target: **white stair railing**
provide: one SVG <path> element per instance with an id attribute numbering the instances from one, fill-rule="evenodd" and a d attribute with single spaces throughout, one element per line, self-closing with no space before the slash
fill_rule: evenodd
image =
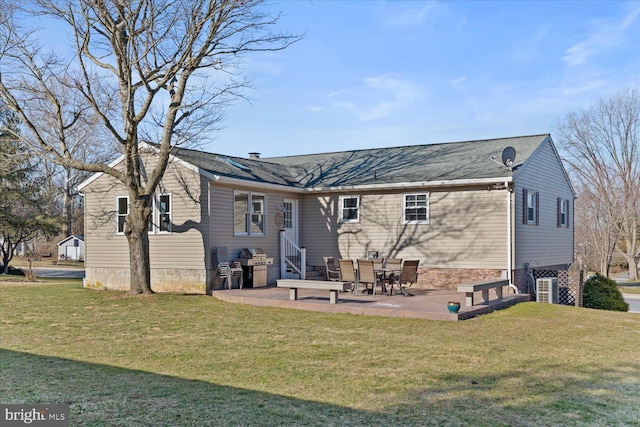
<path id="1" fill-rule="evenodd" d="M 297 245 L 285 235 L 285 231 L 281 230 L 280 235 L 281 271 L 281 277 L 283 278 L 287 277 L 289 272 L 297 273 L 303 281 L 306 277 L 306 248 L 302 248 Z"/>

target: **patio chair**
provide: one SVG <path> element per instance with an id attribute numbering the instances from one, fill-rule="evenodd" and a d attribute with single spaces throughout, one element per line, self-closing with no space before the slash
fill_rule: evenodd
<path id="1" fill-rule="evenodd" d="M 386 268 L 396 268 L 401 269 L 402 267 L 403 260 L 400 258 L 388 258 L 386 261 L 386 265 L 385 263 Z"/>
<path id="2" fill-rule="evenodd" d="M 383 292 L 386 292 L 386 288 L 383 280 L 379 280 L 378 275 L 375 271 L 374 262 L 373 260 L 358 260 L 358 282 L 354 291 L 354 295 L 358 293 L 357 287 L 360 283 L 364 283 L 368 293 L 368 283 L 371 283 L 373 288 L 372 293 L 375 297 L 376 289 L 377 285 L 380 284 Z"/>
<path id="3" fill-rule="evenodd" d="M 340 268 L 336 264 L 334 257 L 323 257 L 325 265 L 326 273 L 326 279 L 329 281 L 340 281 Z"/>
<path id="4" fill-rule="evenodd" d="M 398 281 L 399 286 L 402 287 L 403 284 L 410 284 L 417 283 L 418 270 L 419 260 L 405 260 L 403 263 L 402 272 Z"/>
<path id="5" fill-rule="evenodd" d="M 374 269 L 382 269 L 384 264 L 384 258 L 378 257 L 379 258 L 375 258 L 367 259 L 371 261 L 372 261 L 374 265 Z"/>
<path id="6" fill-rule="evenodd" d="M 401 272 L 402 268 L 403 260 L 399 258 L 388 258 L 385 264 L 385 268 L 390 271 L 386 278 L 386 282 L 391 286 L 391 292 L 393 289 L 393 284 L 398 282 Z"/>
<path id="7" fill-rule="evenodd" d="M 354 290 L 357 286 L 357 278 L 354 267 L 353 260 L 347 259 L 339 259 L 339 265 L 340 269 L 339 270 L 340 276 L 339 280 L 343 282 L 351 283 Z"/>
<path id="8" fill-rule="evenodd" d="M 224 288 L 224 283 L 226 282 L 229 290 L 231 290 L 234 276 L 238 278 L 238 285 L 241 290 L 243 287 L 243 270 L 241 264 L 238 262 L 229 262 L 227 247 L 215 247 L 213 255 L 216 263 L 215 269 L 217 277 L 222 280 L 222 288 Z"/>
<path id="9" fill-rule="evenodd" d="M 380 257 L 375 257 L 377 258 L 370 258 L 371 261 L 373 261 L 374 268 L 377 272 L 378 280 L 380 281 L 384 281 L 384 273 L 378 272 L 383 269 L 384 265 L 384 258 Z"/>

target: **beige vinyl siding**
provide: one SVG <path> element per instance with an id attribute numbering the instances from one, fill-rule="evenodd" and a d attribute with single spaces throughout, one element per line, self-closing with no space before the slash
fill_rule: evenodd
<path id="1" fill-rule="evenodd" d="M 112 177 L 103 176 L 84 189 L 85 217 L 85 267 L 129 267 L 129 250 L 126 237 L 122 234 L 116 235 L 116 211 L 117 195 L 126 196 L 126 189 L 120 187 Z"/>
<path id="2" fill-rule="evenodd" d="M 269 267 L 275 273 L 270 273 L 270 278 L 279 271 L 280 249 L 280 227 L 275 222 L 275 217 L 285 198 L 298 198 L 290 194 L 277 192 L 260 190 L 255 188 L 213 183 L 210 185 L 211 215 L 211 247 L 222 246 L 227 247 L 230 259 L 236 257 L 240 254 L 242 248 L 262 248 L 268 256 L 274 258 L 274 265 Z M 266 200 L 265 219 L 265 236 L 234 236 L 234 194 L 236 190 L 252 192 L 265 195 Z"/>
<path id="3" fill-rule="evenodd" d="M 204 250 L 208 236 L 208 221 L 201 221 L 208 208 L 207 192 L 202 190 L 207 185 L 205 180 L 197 173 L 177 163 L 171 163 L 155 194 L 170 194 L 172 232 L 168 233 L 149 233 L 151 268 L 204 269 L 205 261 Z M 103 175 L 85 188 L 86 228 L 86 266 L 93 268 L 103 268 L 108 267 L 129 268 L 129 251 L 126 236 L 122 234 L 116 234 L 116 201 L 118 196 L 127 196 L 126 188 L 110 176 Z M 157 221 L 157 209 L 154 208 L 154 221 Z"/>
<path id="4" fill-rule="evenodd" d="M 355 259 L 366 256 L 368 251 L 378 251 L 380 256 L 410 259 L 421 259 L 421 266 L 435 268 L 472 268 L 505 269 L 507 265 L 507 192 L 478 189 L 465 191 L 429 192 L 429 224 L 402 224 L 403 194 L 425 192 L 421 190 L 389 193 L 360 193 L 361 210 L 359 223 L 340 223 L 338 218 L 339 206 L 339 194 L 304 196 L 302 204 L 302 244 L 307 247 L 309 264 L 322 265 L 322 256 L 336 256 Z"/>
<path id="5" fill-rule="evenodd" d="M 531 267 L 569 263 L 573 262 L 574 197 L 560 161 L 550 140 L 547 140 L 516 174 L 514 178 L 515 213 L 514 217 L 515 231 L 515 263 L 514 268 L 519 269 L 524 267 L 524 263 L 529 263 Z M 539 192 L 539 225 L 523 224 L 523 188 L 530 192 Z M 557 227 L 557 198 L 569 200 L 569 227 Z"/>

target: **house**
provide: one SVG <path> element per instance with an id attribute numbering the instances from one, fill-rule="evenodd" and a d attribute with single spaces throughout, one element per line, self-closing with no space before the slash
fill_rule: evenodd
<path id="1" fill-rule="evenodd" d="M 75 261 L 84 260 L 85 244 L 83 235 L 70 235 L 61 241 L 57 243 L 58 249 L 58 260 L 73 260 Z"/>
<path id="2" fill-rule="evenodd" d="M 14 256 L 25 257 L 31 255 L 35 252 L 35 243 L 33 239 L 26 241 L 22 241 L 17 244 L 14 251 Z M 0 245 L 4 245 L 5 239 L 0 237 Z"/>
<path id="3" fill-rule="evenodd" d="M 573 210 L 575 193 L 549 134 L 508 138 L 360 150 L 262 159 L 256 152 L 244 159 L 177 147 L 153 203 L 153 222 L 149 231 L 152 284 L 153 290 L 204 293 L 217 286 L 211 252 L 218 246 L 227 247 L 230 257 L 237 257 L 243 248 L 260 248 L 276 261 L 267 268 L 268 283 L 289 275 L 303 276 L 308 267 L 323 265 L 323 256 L 358 259 L 375 250 L 381 256 L 420 260 L 420 282 L 438 287 L 503 276 L 520 289 L 527 291 L 527 268 L 559 269 L 573 262 L 574 247 Z M 80 186 L 85 198 L 86 287 L 129 289 L 129 254 L 123 227 L 128 210 L 127 190 L 108 175 L 95 174 Z M 154 147 L 149 147 L 146 162 L 153 162 Z"/>

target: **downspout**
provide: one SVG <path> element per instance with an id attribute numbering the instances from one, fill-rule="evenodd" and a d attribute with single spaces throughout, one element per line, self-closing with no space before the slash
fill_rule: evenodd
<path id="1" fill-rule="evenodd" d="M 513 238 L 512 233 L 513 229 L 512 220 L 512 196 L 513 192 L 509 185 L 509 182 L 505 182 L 505 187 L 507 191 L 507 240 L 507 278 L 509 282 L 509 287 L 513 289 L 516 294 L 520 293 L 519 289 L 513 284 L 512 270 L 513 268 L 513 256 L 512 258 L 513 250 Z"/>
<path id="2" fill-rule="evenodd" d="M 86 197 L 84 192 L 77 193 L 82 197 L 83 201 L 83 231 L 85 238 L 85 242 L 87 238 L 86 226 L 88 223 L 87 219 L 88 215 L 86 207 Z M 87 288 L 86 268 L 87 266 L 87 254 L 86 243 L 85 243 L 84 264 L 85 270 L 85 274 L 83 280 L 83 288 Z"/>

